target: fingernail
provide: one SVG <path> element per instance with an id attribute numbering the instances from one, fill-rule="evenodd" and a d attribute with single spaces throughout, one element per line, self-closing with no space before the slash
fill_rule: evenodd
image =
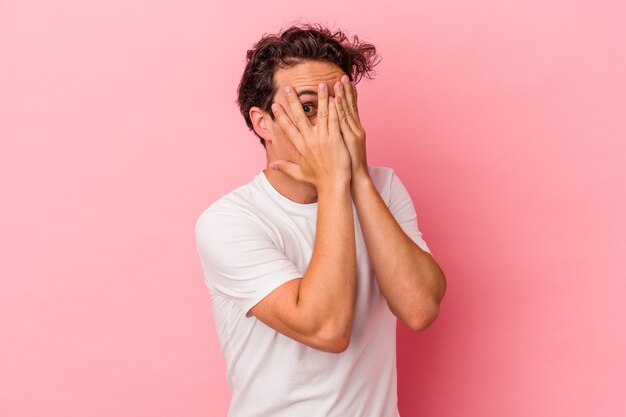
<path id="1" fill-rule="evenodd" d="M 271 106 L 271 107 L 274 112 L 278 111 L 279 108 L 277 103 L 273 103 Z"/>
<path id="2" fill-rule="evenodd" d="M 276 170 L 278 169 L 277 165 L 270 165 L 270 167 L 272 170 Z"/>
<path id="3" fill-rule="evenodd" d="M 319 87 L 319 91 L 323 92 L 326 91 L 326 84 L 324 83 L 320 83 L 318 87 Z"/>
<path id="4" fill-rule="evenodd" d="M 288 86 L 284 88 L 284 90 L 287 96 L 290 96 L 292 92 L 291 88 Z"/>
<path id="5" fill-rule="evenodd" d="M 341 79 L 342 82 L 347 84 L 348 82 L 349 84 L 349 77 L 347 75 L 343 75 Z"/>

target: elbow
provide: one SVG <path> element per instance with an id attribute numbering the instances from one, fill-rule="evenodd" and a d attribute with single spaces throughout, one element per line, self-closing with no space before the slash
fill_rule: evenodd
<path id="1" fill-rule="evenodd" d="M 324 330 L 319 332 L 317 336 L 318 346 L 316 347 L 320 350 L 331 353 L 341 353 L 348 349 L 350 342 L 351 330 L 351 326 L 327 326 Z"/>
<path id="2" fill-rule="evenodd" d="M 334 353 L 338 354 L 343 352 L 347 350 L 349 346 L 350 342 L 350 340 L 349 335 L 348 337 L 338 338 L 334 340 L 330 343 L 327 346 L 326 351 L 330 353 Z"/>
<path id="3" fill-rule="evenodd" d="M 412 330 L 416 332 L 422 331 L 431 326 L 439 315 L 440 304 L 445 294 L 447 286 L 446 280 L 442 270 L 440 268 L 440 283 L 436 290 L 432 292 L 430 296 L 424 301 L 417 306 L 411 309 L 409 313 L 405 315 L 406 319 L 402 321 Z"/>
<path id="4" fill-rule="evenodd" d="M 437 303 L 433 303 L 429 307 L 420 309 L 415 309 L 411 314 L 407 315 L 406 319 L 402 320 L 406 326 L 410 329 L 415 332 L 423 331 L 432 325 L 436 319 L 439 313 L 439 307 Z"/>

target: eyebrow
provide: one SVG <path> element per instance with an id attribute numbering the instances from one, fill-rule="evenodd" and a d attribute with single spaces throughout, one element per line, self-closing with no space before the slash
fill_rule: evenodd
<path id="1" fill-rule="evenodd" d="M 308 89 L 297 93 L 298 98 L 299 97 L 306 94 L 313 95 L 317 95 L 317 92 L 313 90 L 308 90 Z"/>
<path id="2" fill-rule="evenodd" d="M 316 91 L 308 89 L 306 90 L 304 90 L 297 93 L 298 98 L 299 98 L 303 95 L 312 95 L 316 96 L 318 95 L 317 91 Z M 334 92 L 330 93 L 332 94 L 329 94 L 330 97 L 334 97 Z"/>

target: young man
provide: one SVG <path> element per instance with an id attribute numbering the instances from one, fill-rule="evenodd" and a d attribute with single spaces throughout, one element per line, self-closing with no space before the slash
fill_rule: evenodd
<path id="1" fill-rule="evenodd" d="M 408 192 L 392 169 L 367 166 L 364 130 L 360 122 L 355 81 L 371 73 L 377 58 L 374 46 L 315 25 L 301 25 L 262 38 L 247 55 L 247 64 L 238 91 L 239 106 L 248 125 L 260 139 L 267 154 L 267 166 L 253 180 L 218 200 L 201 214 L 195 227 L 197 245 L 212 303 L 232 396 L 229 415 L 237 417 L 327 416 L 398 416 L 396 384 L 396 318 L 415 331 L 427 328 L 436 318 L 446 287 L 445 278 L 418 230 L 416 214 Z"/>

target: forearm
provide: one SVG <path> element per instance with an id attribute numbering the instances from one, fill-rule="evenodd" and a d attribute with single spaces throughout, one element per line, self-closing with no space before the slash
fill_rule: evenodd
<path id="1" fill-rule="evenodd" d="M 443 273 L 430 254 L 422 250 L 403 231 L 391 213 L 369 177 L 365 175 L 353 180 L 351 189 L 368 252 L 379 287 L 392 312 L 409 327 L 416 330 L 426 327 L 437 316 L 439 304 L 444 294 L 446 285 Z"/>
<path id="2" fill-rule="evenodd" d="M 318 190 L 318 210 L 315 243 L 311 260 L 300 285 L 297 303 L 297 308 L 308 323 L 308 327 L 321 338 L 336 339 L 349 339 L 354 311 L 356 279 L 355 233 L 349 182 L 346 181 Z"/>

